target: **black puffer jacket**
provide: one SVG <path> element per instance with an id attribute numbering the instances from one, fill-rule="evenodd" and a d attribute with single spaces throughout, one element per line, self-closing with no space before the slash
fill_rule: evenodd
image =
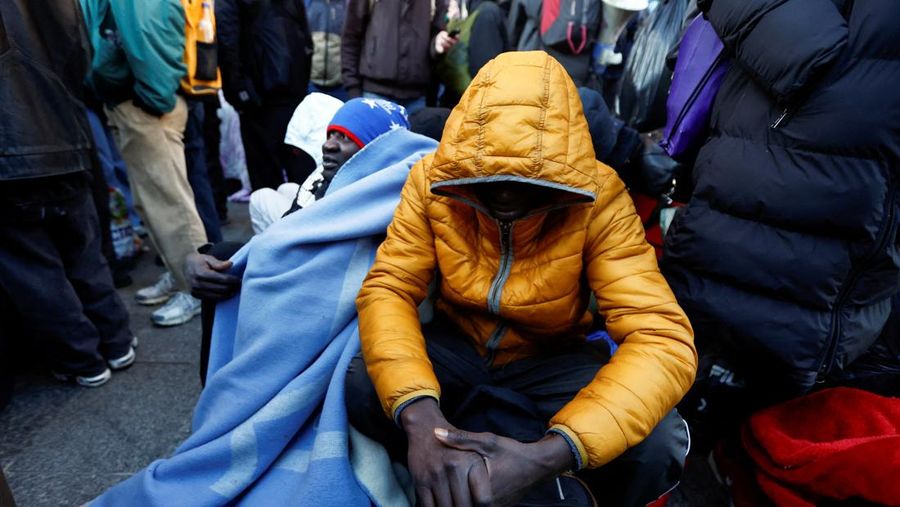
<path id="1" fill-rule="evenodd" d="M 306 96 L 309 82 L 313 47 L 312 38 L 308 24 L 304 0 L 218 0 L 215 4 L 220 61 L 223 79 L 223 91 L 228 101 L 239 108 L 249 105 L 296 103 Z"/>
<path id="2" fill-rule="evenodd" d="M 90 167 L 91 134 L 83 102 L 83 81 L 89 65 L 87 44 L 81 11 L 76 0 L 1 0 L 0 6 L 0 112 L 0 181 L 53 176 L 82 171 Z"/>
<path id="3" fill-rule="evenodd" d="M 697 330 L 699 340 L 727 340 L 740 357 L 752 359 L 784 385 L 803 390 L 846 367 L 870 347 L 889 317 L 891 296 L 900 289 L 900 190 L 900 29 L 900 1 L 890 0 L 709 0 L 699 3 L 736 61 L 721 88 L 712 113 L 712 135 L 700 152 L 694 170 L 695 193 L 688 207 L 675 221 L 668 235 L 664 273 Z"/>

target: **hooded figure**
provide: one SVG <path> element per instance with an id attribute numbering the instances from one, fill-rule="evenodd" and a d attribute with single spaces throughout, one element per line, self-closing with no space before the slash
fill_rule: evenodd
<path id="1" fill-rule="evenodd" d="M 438 150 L 413 166 L 395 216 L 357 300 L 363 356 L 372 383 L 373 408 L 366 403 L 365 376 L 351 371 L 350 418 L 354 425 L 383 442 L 398 422 L 409 438 L 409 464 L 420 498 L 432 494 L 438 506 L 446 503 L 446 485 L 429 483 L 422 467 L 452 459 L 443 453 L 449 446 L 482 455 L 468 472 L 473 485 L 483 479 L 481 457 L 488 463 L 489 491 L 472 486 L 474 500 L 522 498 L 520 489 L 567 470 L 605 466 L 652 434 L 656 435 L 643 465 L 634 465 L 603 493 L 614 504 L 643 504 L 659 496 L 677 481 L 686 446 L 683 423 L 669 425 L 667 416 L 691 385 L 697 367 L 690 324 L 658 270 L 655 256 L 623 183 L 612 169 L 596 160 L 578 92 L 562 65 L 543 52 L 503 53 L 480 71 L 449 118 Z M 620 344 L 612 359 L 590 352 L 584 337 L 595 321 L 591 295 L 610 335 Z M 550 445 L 562 445 L 564 462 L 533 474 L 531 463 Z M 416 307 L 427 298 L 430 284 L 436 284 L 436 319 L 423 327 Z M 418 436 L 434 432 L 444 447 L 429 448 L 428 465 L 417 462 Z M 506 425 L 500 416 L 481 424 L 507 405 L 533 413 Z M 412 407 L 426 406 L 439 410 L 422 434 Z M 500 434 L 493 444 L 485 444 L 483 438 L 452 428 Z M 511 189 L 528 200 L 516 208 L 503 195 Z M 524 422 L 536 423 L 536 433 L 523 433 Z M 456 499 L 459 482 L 449 488 Z"/>
<path id="2" fill-rule="evenodd" d="M 404 107 L 379 99 L 353 99 L 345 103 L 326 94 L 316 92 L 310 94 L 297 108 L 291 121 L 284 142 L 292 148 L 302 152 L 297 155 L 314 159 L 316 168 L 301 185 L 291 182 L 280 185 L 277 190 L 265 188 L 252 192 L 250 202 L 250 215 L 254 233 L 259 234 L 282 216 L 292 213 L 309 205 L 324 196 L 330 182 L 343 163 L 377 137 L 395 129 L 409 129 L 409 121 Z"/>

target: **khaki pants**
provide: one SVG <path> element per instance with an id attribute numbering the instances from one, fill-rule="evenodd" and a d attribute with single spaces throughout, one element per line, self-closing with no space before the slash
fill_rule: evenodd
<path id="1" fill-rule="evenodd" d="M 208 241 L 196 208 L 193 194 L 187 178 L 183 138 L 187 117 L 187 108 L 184 100 L 178 96 L 175 110 L 159 118 L 148 114 L 127 101 L 107 111 L 115 138 L 127 167 L 136 210 L 144 222 L 155 248 L 174 277 L 180 290 L 188 291 L 189 287 L 183 273 L 184 261 L 186 256 Z"/>

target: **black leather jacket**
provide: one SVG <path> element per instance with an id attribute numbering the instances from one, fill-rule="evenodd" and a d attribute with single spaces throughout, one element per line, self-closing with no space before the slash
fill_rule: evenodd
<path id="1" fill-rule="evenodd" d="M 90 168 L 91 161 L 92 137 L 83 102 L 84 78 L 89 66 L 89 54 L 83 19 L 79 5 L 76 0 L 3 0 L 0 4 L 0 119 L 0 182 L 75 173 Z"/>

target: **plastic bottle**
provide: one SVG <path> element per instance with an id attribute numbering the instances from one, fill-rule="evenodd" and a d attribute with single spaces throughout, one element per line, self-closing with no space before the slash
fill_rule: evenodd
<path id="1" fill-rule="evenodd" d="M 208 43 L 213 43 L 215 39 L 215 29 L 212 18 L 212 8 L 210 2 L 206 1 L 202 1 L 202 10 L 203 10 L 201 19 L 199 23 L 199 29 L 201 42 Z"/>

